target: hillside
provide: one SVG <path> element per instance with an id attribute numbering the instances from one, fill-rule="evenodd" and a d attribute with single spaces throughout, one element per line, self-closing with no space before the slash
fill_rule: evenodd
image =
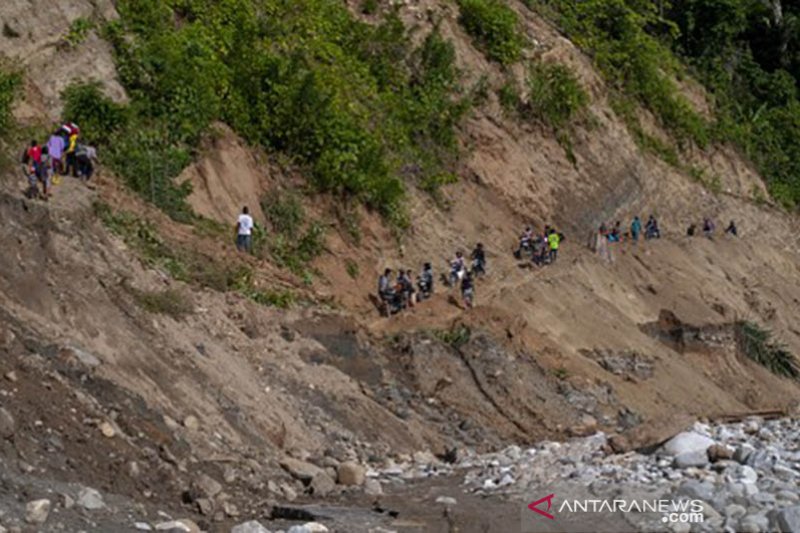
<path id="1" fill-rule="evenodd" d="M 596 461 L 647 462 L 643 456 L 610 454 L 613 434 L 617 452 L 646 451 L 696 422 L 767 413 L 796 418 L 800 391 L 797 379 L 771 372 L 743 350 L 743 327 L 766 331 L 791 359 L 800 352 L 800 227 L 782 165 L 765 166 L 741 137 L 700 139 L 700 132 L 724 112 L 720 93 L 711 93 L 683 67 L 663 67 L 666 82 L 676 89 L 663 97 L 683 113 L 671 120 L 646 92 L 634 98 L 602 62 L 602 48 L 549 3 L 508 2 L 519 40 L 480 40 L 469 2 L 413 1 L 391 9 L 380 3 L 288 2 L 46 2 L 7 0 L 1 7 L 3 71 L 21 76 L 1 146 L 11 159 L 30 135 L 41 136 L 60 118 L 78 121 L 101 155 L 90 185 L 65 176 L 48 202 L 25 199 L 18 165 L 5 165 L 0 183 L 0 314 L 1 525 L 9 529 L 132 531 L 183 518 L 171 531 L 225 531 L 253 519 L 276 531 L 316 519 L 332 531 L 508 531 L 518 526 L 518 507 L 528 486 L 497 494 L 460 486 L 490 473 L 495 451 L 531 484 L 543 482 L 513 447 L 562 450 L 558 465 L 591 454 Z M 488 275 L 476 284 L 476 307 L 465 311 L 441 283 L 431 299 L 390 318 L 380 316 L 371 296 L 384 267 L 417 269 L 428 260 L 440 274 L 456 249 L 468 252 L 477 241 L 488 248 Z M 612 245 L 613 262 L 606 262 L 585 245 L 601 223 L 657 214 L 663 239 Z M 566 235 L 556 264 L 534 269 L 511 255 L 522 227 L 554 225 Z M 241 205 L 249 205 L 259 226 L 254 255 L 237 253 L 230 237 Z M 708 216 L 718 221 L 715 239 L 685 237 L 686 227 Z M 27 503 L 47 498 L 50 516 L 38 523 Z M 100 491 L 103 506 L 87 505 L 86 486 Z M 722 235 L 728 220 L 736 220 L 740 237 Z M 460 505 L 444 512 L 439 496 L 455 497 Z M 768 430 L 792 432 L 792 420 Z M 574 467 L 578 480 L 592 468 Z"/>

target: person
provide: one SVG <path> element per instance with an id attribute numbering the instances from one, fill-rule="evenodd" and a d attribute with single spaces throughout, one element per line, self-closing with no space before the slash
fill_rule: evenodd
<path id="1" fill-rule="evenodd" d="M 729 226 L 725 229 L 725 234 L 730 234 L 734 236 L 738 236 L 738 230 L 735 224 L 734 220 L 731 220 Z"/>
<path id="2" fill-rule="evenodd" d="M 449 281 L 451 286 L 454 287 L 456 286 L 458 281 L 462 278 L 465 268 L 463 255 L 461 251 L 457 251 L 454 259 L 450 263 L 450 274 Z"/>
<path id="3" fill-rule="evenodd" d="M 477 243 L 474 249 L 471 254 L 472 264 L 472 272 L 476 277 L 479 275 L 484 275 L 486 272 L 486 264 L 485 251 L 482 243 Z"/>
<path id="4" fill-rule="evenodd" d="M 687 236 L 689 237 L 693 237 L 696 233 L 696 224 L 692 223 L 687 229 Z"/>
<path id="5" fill-rule="evenodd" d="M 64 172 L 65 176 L 71 173 L 72 177 L 78 177 L 78 171 L 76 154 L 78 135 L 78 131 L 77 127 L 65 126 L 68 135 L 66 144 L 65 155 L 66 162 Z"/>
<path id="6" fill-rule="evenodd" d="M 532 240 L 532 253 L 531 260 L 534 265 L 541 266 L 546 262 L 546 256 L 549 252 L 546 239 L 541 235 L 536 234 Z"/>
<path id="7" fill-rule="evenodd" d="M 640 219 L 638 215 L 633 218 L 633 220 L 630 227 L 631 237 L 634 243 L 638 242 L 639 236 L 641 232 L 642 228 L 642 224 Z"/>
<path id="8" fill-rule="evenodd" d="M 38 189 L 36 172 L 30 154 L 30 148 L 26 148 L 23 152 L 21 160 L 22 171 L 28 183 L 28 186 L 25 192 L 25 196 L 30 199 L 39 198 L 39 189 Z"/>
<path id="9" fill-rule="evenodd" d="M 237 235 L 237 249 L 240 251 L 250 252 L 252 247 L 252 230 L 254 226 L 253 218 L 250 216 L 248 207 L 244 206 L 240 215 L 239 215 L 236 227 Z"/>
<path id="10" fill-rule="evenodd" d="M 608 231 L 605 224 L 601 224 L 598 230 L 596 237 L 595 251 L 602 259 L 610 263 L 612 260 L 609 244 L 610 240 L 608 237 Z"/>
<path id="11" fill-rule="evenodd" d="M 47 143 L 48 151 L 50 155 L 53 174 L 63 174 L 63 161 L 62 161 L 65 145 L 64 139 L 59 130 L 53 133 L 50 137 Z"/>
<path id="12" fill-rule="evenodd" d="M 555 229 L 551 229 L 547 239 L 549 246 L 549 259 L 550 263 L 554 263 L 557 258 L 558 251 L 562 237 Z"/>
<path id="13" fill-rule="evenodd" d="M 48 147 L 44 146 L 41 151 L 41 161 L 36 173 L 37 180 L 42 184 L 42 197 L 46 202 L 48 199 L 50 194 L 49 192 L 50 180 L 52 173 L 52 164 Z"/>
<path id="14" fill-rule="evenodd" d="M 713 234 L 715 230 L 715 224 L 710 218 L 706 217 L 703 222 L 703 231 L 705 236 L 710 239 L 713 239 Z"/>
<path id="15" fill-rule="evenodd" d="M 660 239 L 660 230 L 656 219 L 652 213 L 649 217 L 645 227 L 645 239 Z"/>
<path id="16" fill-rule="evenodd" d="M 473 307 L 474 301 L 474 284 L 471 272 L 466 272 L 461 282 L 461 288 L 462 298 L 466 307 L 469 308 Z"/>
<path id="17" fill-rule="evenodd" d="M 534 234 L 532 229 L 529 225 L 525 230 L 520 237 L 519 241 L 519 245 L 518 249 L 514 252 L 514 256 L 518 259 L 521 259 L 523 251 L 527 251 L 531 250 L 531 245 Z"/>
<path id="18" fill-rule="evenodd" d="M 36 140 L 32 140 L 28 149 L 27 152 L 31 165 L 33 168 L 35 173 L 38 175 L 40 167 L 42 163 L 42 149 Z"/>
<path id="19" fill-rule="evenodd" d="M 415 290 L 413 282 L 412 273 L 410 269 L 405 271 L 400 268 L 397 279 L 397 283 L 404 307 L 413 307 L 415 303 Z"/>
<path id="20" fill-rule="evenodd" d="M 607 238 L 609 242 L 620 242 L 621 238 L 621 222 L 617 221 L 612 229 L 608 234 Z"/>
<path id="21" fill-rule="evenodd" d="M 399 311 L 400 307 L 395 289 L 391 281 L 392 270 L 390 268 L 386 268 L 382 276 L 379 277 L 378 284 L 378 297 L 384 306 L 387 316 Z"/>
<path id="22" fill-rule="evenodd" d="M 420 275 L 418 278 L 418 300 L 428 299 L 433 293 L 434 275 L 432 269 L 431 263 L 426 262 Z"/>
<path id="23" fill-rule="evenodd" d="M 92 146 L 85 144 L 78 144 L 75 153 L 75 157 L 78 175 L 80 177 L 85 181 L 87 181 L 92 177 L 94 169 L 93 162 L 96 158 L 96 149 Z"/>

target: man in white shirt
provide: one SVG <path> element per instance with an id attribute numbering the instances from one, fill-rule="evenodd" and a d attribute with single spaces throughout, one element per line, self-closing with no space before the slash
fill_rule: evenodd
<path id="1" fill-rule="evenodd" d="M 245 252 L 250 252 L 252 248 L 252 231 L 254 224 L 253 218 L 250 216 L 248 207 L 246 205 L 239 216 L 236 228 L 237 232 L 237 250 Z"/>

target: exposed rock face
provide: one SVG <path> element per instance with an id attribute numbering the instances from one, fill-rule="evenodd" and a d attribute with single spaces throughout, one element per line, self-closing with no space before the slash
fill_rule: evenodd
<path id="1" fill-rule="evenodd" d="M 106 94 L 116 101 L 126 100 L 125 91 L 119 83 L 110 45 L 98 37 L 96 30 L 91 30 L 82 42 L 72 45 L 65 42 L 72 23 L 79 19 L 91 20 L 97 28 L 104 22 L 118 18 L 111 0 L 73 0 L 66 2 L 49 2 L 45 0 L 4 0 L 0 9 L 0 24 L 4 28 L 0 33 L 0 49 L 6 55 L 22 63 L 27 74 L 25 98 L 15 111 L 17 117 L 26 122 L 40 123 L 55 120 L 59 117 L 62 106 L 60 95 L 62 90 L 74 81 L 98 81 Z"/>

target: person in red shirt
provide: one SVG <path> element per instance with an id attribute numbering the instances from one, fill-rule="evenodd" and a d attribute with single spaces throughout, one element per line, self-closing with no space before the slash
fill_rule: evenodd
<path id="1" fill-rule="evenodd" d="M 30 147 L 28 150 L 28 155 L 32 162 L 37 165 L 41 164 L 41 156 L 42 152 L 41 148 L 36 140 L 32 140 Z"/>

